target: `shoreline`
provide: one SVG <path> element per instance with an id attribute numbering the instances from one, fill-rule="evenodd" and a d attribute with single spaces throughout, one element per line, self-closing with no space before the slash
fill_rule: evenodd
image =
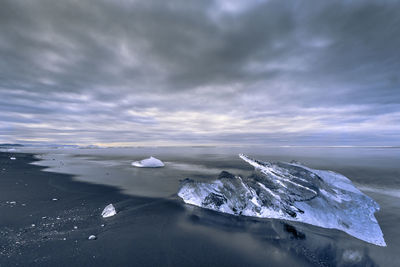
<path id="1" fill-rule="evenodd" d="M 0 152 L 0 215 L 0 255 L 0 266 L 69 266 L 73 265 L 84 266 L 263 266 L 266 259 L 244 249 L 244 254 L 240 243 L 220 244 L 221 240 L 212 240 L 214 232 L 209 233 L 209 221 L 204 225 L 199 224 L 198 215 L 192 215 L 192 207 L 188 208 L 176 198 L 165 199 L 137 197 L 122 194 L 118 189 L 108 186 L 87 183 L 73 180 L 72 175 L 43 171 L 47 167 L 30 164 L 35 161 L 34 154 Z M 109 218 L 102 218 L 101 213 L 104 207 L 111 203 L 116 207 L 118 214 Z M 211 212 L 210 219 L 225 223 L 238 219 L 223 215 L 216 215 Z M 223 235 L 223 239 L 231 240 L 230 225 Z M 210 212 L 199 209 L 196 214 L 209 214 Z M 97 240 L 89 240 L 89 235 L 95 235 Z M 10 156 L 15 156 L 17 160 L 10 160 Z"/>
<path id="2" fill-rule="evenodd" d="M 120 190 L 109 186 L 97 185 L 82 182 L 74 181 L 71 175 L 42 171 L 45 167 L 29 164 L 38 160 L 34 158 L 34 154 L 1 152 L 0 157 L 1 168 L 0 173 L 0 214 L 4 214 L 0 218 L 0 266 L 16 265 L 47 264 L 67 265 L 76 261 L 75 256 L 87 254 L 82 264 L 96 265 L 96 251 L 86 251 L 85 246 L 95 245 L 100 242 L 88 240 L 89 235 L 94 234 L 99 238 L 108 232 L 113 225 L 118 224 L 121 216 L 117 216 L 105 219 L 100 216 L 102 210 L 108 204 L 113 203 L 119 211 L 126 209 L 127 202 L 135 201 L 134 205 L 154 202 L 154 199 L 134 198 L 121 194 Z M 52 257 L 54 247 L 58 247 L 57 258 Z M 12 155 L 17 160 L 9 160 Z"/>
<path id="3" fill-rule="evenodd" d="M 34 158 L 35 154 L 0 152 L 0 266 L 188 266 L 265 266 L 266 262 L 271 266 L 280 266 L 284 265 L 303 266 L 318 265 L 329 266 L 333 263 L 342 264 L 343 259 L 335 255 L 342 255 L 358 247 L 357 252 L 361 259 L 360 264 L 374 265 L 365 246 L 370 246 L 337 231 L 270 219 L 261 220 L 227 215 L 186 205 L 177 198 L 153 198 L 124 195 L 119 189 L 106 185 L 93 184 L 74 180 L 72 175 L 43 171 L 46 167 L 30 163 L 39 160 Z M 105 206 L 111 203 L 116 207 L 117 214 L 109 218 L 102 218 L 101 213 Z M 88 240 L 90 235 L 95 235 L 97 240 Z M 17 160 L 9 160 L 12 155 Z M 335 242 L 336 237 L 342 242 Z"/>

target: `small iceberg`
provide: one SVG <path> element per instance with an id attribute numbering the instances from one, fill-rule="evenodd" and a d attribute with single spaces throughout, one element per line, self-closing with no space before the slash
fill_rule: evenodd
<path id="1" fill-rule="evenodd" d="M 117 212 L 116 211 L 115 206 L 114 208 L 113 204 L 108 204 L 110 205 L 107 205 L 104 209 L 101 214 L 103 218 L 111 217 L 115 215 L 116 215 Z"/>
<path id="2" fill-rule="evenodd" d="M 250 216 L 262 218 L 274 218 L 301 222 L 325 228 L 337 229 L 364 241 L 381 246 L 386 246 L 381 229 L 374 215 L 379 209 L 379 205 L 372 199 L 364 194 L 354 186 L 348 178 L 332 171 L 318 170 L 309 168 L 298 163 L 268 162 L 260 161 L 241 154 L 240 157 L 255 168 L 255 172 L 247 178 L 234 175 L 228 172 L 224 171 L 214 180 L 210 182 L 198 182 L 188 178 L 182 181 L 178 195 L 186 203 L 228 214 Z"/>
<path id="3" fill-rule="evenodd" d="M 88 240 L 95 240 L 98 238 L 94 235 L 90 235 L 88 238 Z"/>
<path id="4" fill-rule="evenodd" d="M 16 160 L 16 157 L 10 157 L 10 160 Z"/>
<path id="5" fill-rule="evenodd" d="M 163 162 L 160 160 L 151 156 L 150 158 L 144 159 L 140 161 L 138 161 L 132 162 L 132 166 L 143 168 L 152 168 L 163 167 L 165 166 Z"/>

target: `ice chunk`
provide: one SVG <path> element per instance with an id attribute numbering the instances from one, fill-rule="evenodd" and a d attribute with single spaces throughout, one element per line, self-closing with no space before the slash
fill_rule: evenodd
<path id="1" fill-rule="evenodd" d="M 10 157 L 10 160 L 16 160 L 16 157 Z"/>
<path id="2" fill-rule="evenodd" d="M 359 263 L 362 259 L 363 255 L 362 252 L 355 250 L 345 250 L 342 256 L 342 258 L 345 262 L 354 263 Z"/>
<path id="3" fill-rule="evenodd" d="M 106 206 L 101 214 L 103 218 L 111 217 L 112 216 L 116 215 L 117 212 L 116 211 L 115 206 L 114 208 L 113 204 L 110 204 Z"/>
<path id="4" fill-rule="evenodd" d="M 265 218 L 275 218 L 302 222 L 326 228 L 338 229 L 367 242 L 382 246 L 386 246 L 381 229 L 373 213 L 379 210 L 379 206 L 375 201 L 364 194 L 353 185 L 350 180 L 342 175 L 329 171 L 315 170 L 296 163 L 265 162 L 250 158 L 241 154 L 240 157 L 255 168 L 255 172 L 250 177 L 242 178 L 223 171 L 216 180 L 209 182 L 197 182 L 187 178 L 182 183 L 178 194 L 186 203 L 225 213 Z"/>
<path id="5" fill-rule="evenodd" d="M 150 158 L 144 159 L 140 161 L 138 161 L 132 162 L 132 165 L 136 167 L 154 168 L 157 167 L 163 167 L 165 166 L 163 162 L 160 160 L 151 156 Z"/>
<path id="6" fill-rule="evenodd" d="M 94 235 L 90 235 L 88 238 L 88 240 L 94 240 L 98 238 Z"/>

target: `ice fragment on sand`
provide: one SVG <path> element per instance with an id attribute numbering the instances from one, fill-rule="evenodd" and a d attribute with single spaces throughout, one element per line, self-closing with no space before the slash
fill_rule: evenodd
<path id="1" fill-rule="evenodd" d="M 240 157 L 255 168 L 254 173 L 248 177 L 235 176 L 227 172 L 222 172 L 215 181 L 207 182 L 199 182 L 189 179 L 183 180 L 178 195 L 186 203 L 229 214 L 251 216 L 263 218 L 274 218 L 302 222 L 322 227 L 341 230 L 355 237 L 370 243 L 381 246 L 386 246 L 381 229 L 374 215 L 379 209 L 379 204 L 364 194 L 355 187 L 349 179 L 340 174 L 329 171 L 312 169 L 296 163 L 270 162 L 265 162 L 254 159 L 241 154 Z"/>
<path id="2" fill-rule="evenodd" d="M 116 213 L 115 207 L 111 204 L 110 204 L 106 206 L 101 214 L 103 218 L 105 218 L 110 217 L 116 215 L 117 211 Z"/>
<path id="3" fill-rule="evenodd" d="M 342 256 L 342 259 L 346 262 L 350 262 L 354 264 L 359 262 L 361 261 L 363 256 L 361 252 L 356 250 L 345 250 Z"/>
<path id="4" fill-rule="evenodd" d="M 151 156 L 150 158 L 144 159 L 140 161 L 138 161 L 132 162 L 132 165 L 136 167 L 146 168 L 150 168 L 163 167 L 165 166 L 163 162 L 160 160 Z"/>

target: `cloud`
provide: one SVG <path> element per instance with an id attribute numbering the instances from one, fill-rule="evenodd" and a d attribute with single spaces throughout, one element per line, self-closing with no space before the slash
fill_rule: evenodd
<path id="1" fill-rule="evenodd" d="M 400 109 L 400 54 L 399 3 L 394 1 L 382 1 L 322 2 L 242 1 L 232 4 L 228 1 L 96 1 L 92 0 L 55 2 L 50 0 L 18 1 L 5 0 L 0 11 L 0 140 L 6 142 L 29 142 L 33 141 L 59 143 L 152 143 L 230 143 L 297 144 L 307 143 L 330 144 L 398 144 L 398 117 Z"/>

